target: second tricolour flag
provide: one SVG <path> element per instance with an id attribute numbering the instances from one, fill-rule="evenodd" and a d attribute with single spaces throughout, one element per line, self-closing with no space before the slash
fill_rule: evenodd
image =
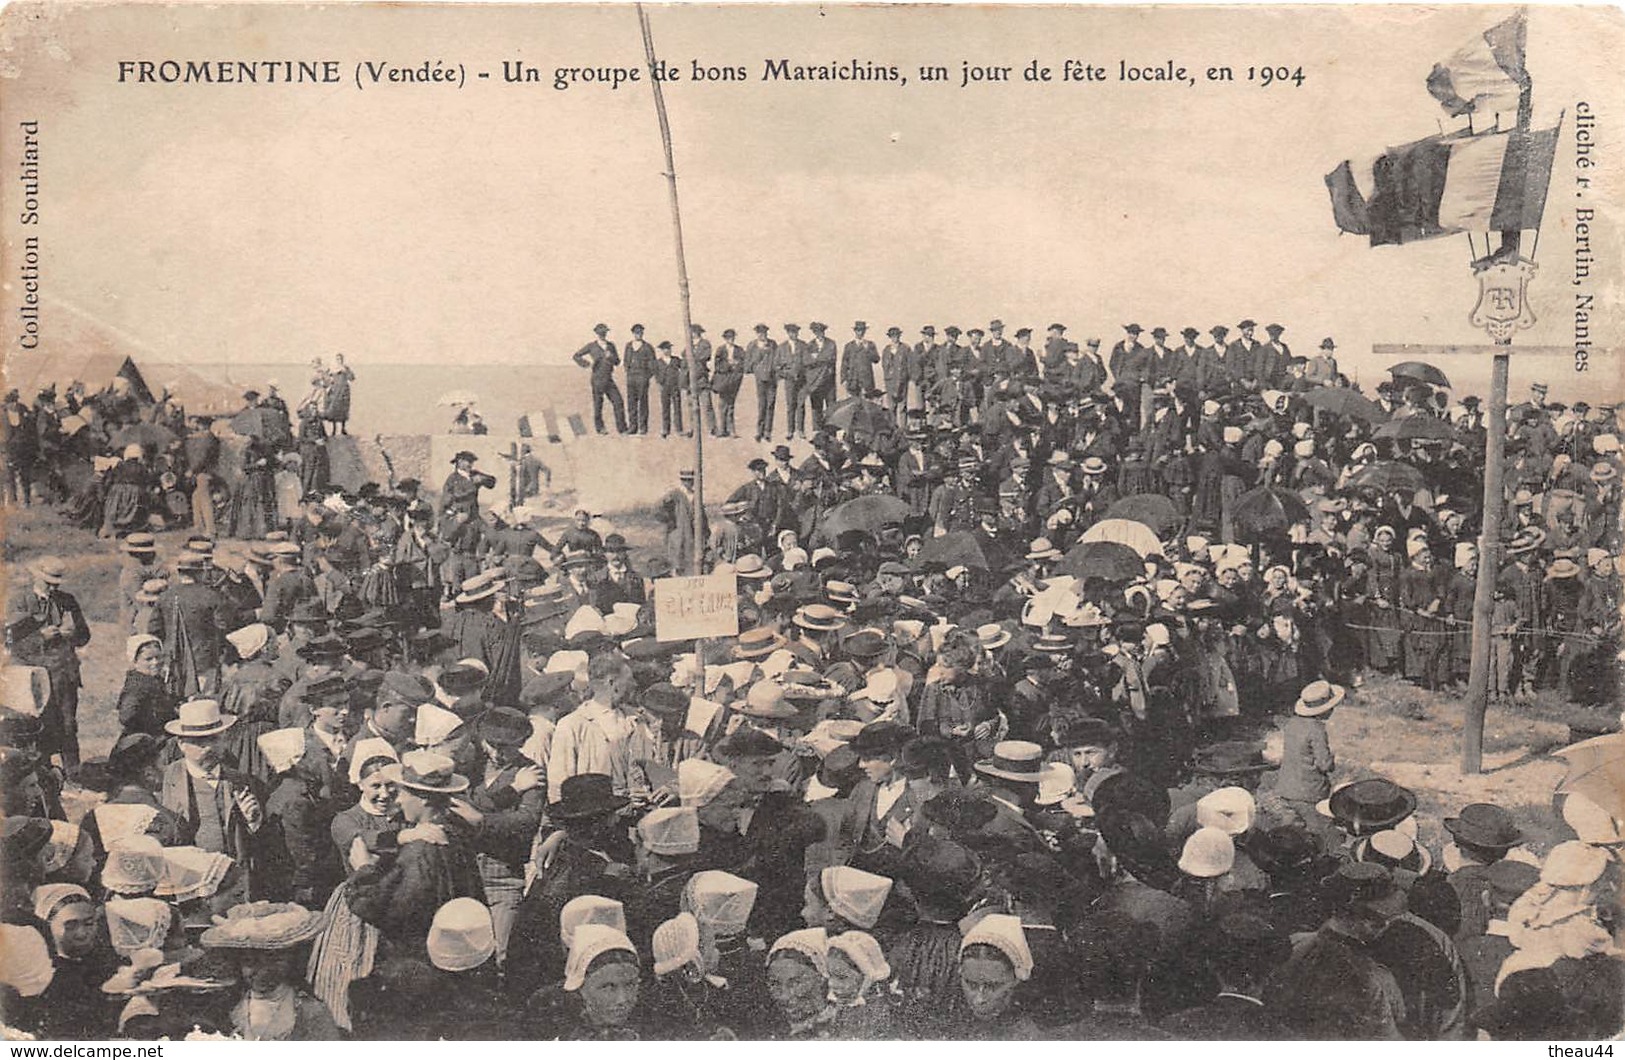
<path id="1" fill-rule="evenodd" d="M 1399 244 L 1465 232 L 1539 229 L 1555 149 L 1557 129 L 1472 135 L 1463 133 L 1435 136 L 1393 148 L 1373 160 L 1346 161 L 1325 177 L 1336 223 L 1343 232 L 1368 236 L 1372 246 Z"/>

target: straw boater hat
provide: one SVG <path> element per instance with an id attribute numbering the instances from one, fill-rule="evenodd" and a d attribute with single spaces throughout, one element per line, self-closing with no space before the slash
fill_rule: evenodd
<path id="1" fill-rule="evenodd" d="M 1305 686 L 1294 704 L 1294 713 L 1303 717 L 1319 717 L 1331 711 L 1342 702 L 1346 695 L 1346 688 L 1323 680 L 1317 680 Z"/>
<path id="2" fill-rule="evenodd" d="M 448 756 L 429 751 L 411 751 L 403 756 L 398 784 L 402 787 L 418 792 L 445 794 L 453 794 L 467 790 L 469 783 L 467 779 L 455 772 L 455 762 Z"/>
<path id="3" fill-rule="evenodd" d="M 775 681 L 761 679 L 751 686 L 742 705 L 736 705 L 737 712 L 750 717 L 773 720 L 795 717 L 799 711 L 787 700 L 786 688 Z"/>
<path id="4" fill-rule="evenodd" d="M 1026 558 L 1031 561 L 1042 561 L 1057 558 L 1062 555 L 1061 551 L 1055 547 L 1048 537 L 1038 537 L 1031 542 Z"/>
<path id="5" fill-rule="evenodd" d="M 844 623 L 842 616 L 832 607 L 822 604 L 810 604 L 799 609 L 794 616 L 795 624 L 807 630 L 828 632 L 839 629 Z"/>
<path id="6" fill-rule="evenodd" d="M 1036 784 L 1040 781 L 1043 753 L 1043 749 L 1039 744 L 1025 741 L 1008 740 L 995 743 L 991 757 L 977 762 L 974 769 L 984 774 L 1006 780 Z"/>
<path id="7" fill-rule="evenodd" d="M 495 571 L 489 571 L 464 581 L 454 602 L 460 604 L 472 603 L 492 597 L 506 584 L 501 581 Z"/>
<path id="8" fill-rule="evenodd" d="M 166 732 L 183 739 L 196 739 L 216 735 L 229 729 L 237 720 L 236 715 L 221 713 L 219 701 L 210 699 L 200 699 L 182 703 L 178 710 L 178 716 L 165 724 Z"/>
<path id="9" fill-rule="evenodd" d="M 763 580 L 771 578 L 773 572 L 764 562 L 760 556 L 753 553 L 740 556 L 735 563 L 734 568 L 735 577 L 753 580 Z"/>
<path id="10" fill-rule="evenodd" d="M 136 555 L 148 555 L 156 553 L 157 548 L 154 536 L 149 533 L 132 533 L 123 539 L 120 545 L 121 550 L 127 554 Z"/>
<path id="11" fill-rule="evenodd" d="M 203 946 L 210 949 L 284 950 L 314 938 L 326 925 L 325 915 L 294 903 L 276 903 L 260 901 L 233 906 L 224 917 L 218 915 L 213 918 L 214 925 L 203 932 L 200 941 Z"/>
<path id="12" fill-rule="evenodd" d="M 988 623 L 977 627 L 976 634 L 983 649 L 987 651 L 993 651 L 1009 643 L 1012 635 L 1009 630 L 997 623 Z"/>
<path id="13" fill-rule="evenodd" d="M 35 563 L 31 569 L 35 577 L 49 585 L 60 585 L 65 580 L 67 571 L 65 562 L 60 558 L 55 556 L 44 556 Z"/>

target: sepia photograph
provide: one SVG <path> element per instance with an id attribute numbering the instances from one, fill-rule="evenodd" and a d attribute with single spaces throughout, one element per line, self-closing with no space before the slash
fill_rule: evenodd
<path id="1" fill-rule="evenodd" d="M 0 7 L 0 601 L 0 1041 L 121 1044 L 141 1058 L 172 1042 L 482 1041 L 1355 1041 L 1605 1043 L 1625 1033 L 1625 485 L 1624 13 L 1611 6 L 315 3 L 22 0 Z"/>

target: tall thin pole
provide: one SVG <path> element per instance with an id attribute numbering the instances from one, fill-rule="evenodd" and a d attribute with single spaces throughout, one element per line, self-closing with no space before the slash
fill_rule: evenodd
<path id="1" fill-rule="evenodd" d="M 1487 431 L 1482 523 L 1479 544 L 1479 564 L 1475 584 L 1469 682 L 1466 697 L 1462 752 L 1462 773 L 1476 774 L 1482 771 L 1483 736 L 1488 706 L 1494 589 L 1500 569 L 1502 549 L 1501 528 L 1504 499 L 1503 474 L 1507 416 L 1510 332 L 1497 340 L 1497 351 L 1493 354 L 1492 377 Z M 1521 85 L 1516 130 L 1526 134 L 1532 123 L 1532 81 L 1525 72 Z M 1501 233 L 1499 257 L 1504 261 L 1518 261 L 1521 248 L 1521 230 L 1514 228 Z M 1488 267 L 1491 257 L 1487 246 L 1485 263 Z"/>
<path id="2" fill-rule="evenodd" d="M 692 419 L 698 421 L 699 367 L 695 355 L 688 279 L 671 133 L 649 20 L 643 5 L 638 3 L 637 10 L 663 149 L 673 229 L 680 303 L 691 395 L 693 399 Z M 703 432 L 698 422 L 693 422 L 694 449 L 693 556 L 691 575 L 702 575 L 705 542 Z"/>
<path id="3" fill-rule="evenodd" d="M 1488 416 L 1482 521 L 1474 599 L 1469 681 L 1466 697 L 1462 757 L 1463 774 L 1476 774 L 1482 770 L 1483 735 L 1488 706 L 1494 590 L 1502 554 L 1501 525 L 1504 499 L 1503 474 L 1508 388 L 1509 353 L 1498 351 L 1493 356 L 1492 377 Z"/>

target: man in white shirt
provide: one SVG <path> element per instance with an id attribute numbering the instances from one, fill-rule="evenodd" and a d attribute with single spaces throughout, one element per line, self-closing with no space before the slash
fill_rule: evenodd
<path id="1" fill-rule="evenodd" d="M 549 753 L 548 772 L 549 800 L 556 803 L 561 796 L 563 782 L 570 777 L 588 772 L 611 776 L 616 794 L 626 794 L 628 782 L 628 740 L 632 732 L 630 706 L 635 687 L 631 669 L 623 659 L 611 654 L 602 654 L 591 659 L 588 666 L 589 698 L 557 723 Z"/>

